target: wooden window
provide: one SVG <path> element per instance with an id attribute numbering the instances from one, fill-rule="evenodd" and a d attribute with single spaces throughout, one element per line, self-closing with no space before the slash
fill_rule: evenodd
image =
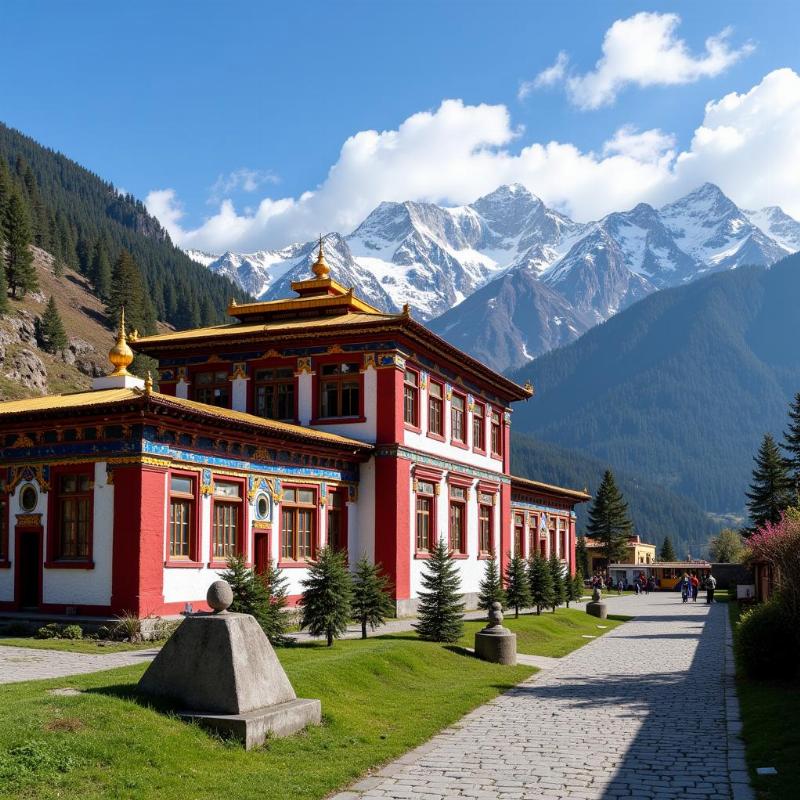
<path id="1" fill-rule="evenodd" d="M 191 560 L 195 555 L 193 537 L 196 516 L 195 495 L 195 479 L 189 476 L 173 474 L 170 477 L 169 536 L 169 558 Z"/>
<path id="2" fill-rule="evenodd" d="M 215 481 L 214 488 L 212 520 L 212 561 L 225 561 L 242 550 L 241 533 L 243 509 L 240 483 L 229 481 Z"/>
<path id="3" fill-rule="evenodd" d="M 0 563 L 7 562 L 9 554 L 9 511 L 7 495 L 3 494 L 0 498 Z"/>
<path id="4" fill-rule="evenodd" d="M 57 490 L 57 558 L 64 560 L 87 560 L 90 555 L 90 540 L 92 528 L 92 484 L 91 473 L 87 472 L 65 474 L 58 477 Z"/>
<path id="5" fill-rule="evenodd" d="M 406 369 L 404 377 L 404 422 L 414 427 L 419 427 L 419 375 L 415 370 Z"/>
<path id="6" fill-rule="evenodd" d="M 461 443 L 465 442 L 465 401 L 463 396 L 453 394 L 451 400 L 451 439 Z"/>
<path id="7" fill-rule="evenodd" d="M 443 390 L 441 384 L 431 381 L 429 385 L 428 393 L 429 397 L 428 402 L 428 429 L 429 433 L 439 436 L 444 436 L 443 423 Z"/>
<path id="8" fill-rule="evenodd" d="M 558 518 L 557 523 L 558 528 L 559 554 L 561 559 L 567 559 L 567 521 L 563 518 Z"/>
<path id="9" fill-rule="evenodd" d="M 493 495 L 479 491 L 478 499 L 479 505 L 479 554 L 484 555 L 490 554 L 494 551 L 493 544 Z"/>
<path id="10" fill-rule="evenodd" d="M 530 555 L 536 554 L 537 544 L 539 537 L 538 525 L 539 521 L 538 515 L 530 515 L 528 522 L 528 551 Z"/>
<path id="11" fill-rule="evenodd" d="M 256 370 L 254 378 L 254 413 L 259 416 L 270 419 L 281 420 L 293 420 L 295 416 L 295 380 L 292 368 L 272 368 Z"/>
<path id="12" fill-rule="evenodd" d="M 284 492 L 281 508 L 281 561 L 301 561 L 313 558 L 313 548 L 315 540 L 316 499 L 315 490 L 308 488 L 286 488 Z"/>
<path id="13" fill-rule="evenodd" d="M 337 550 L 347 550 L 346 512 L 343 491 L 334 491 L 328 493 L 327 514 L 327 541 L 329 546 Z"/>
<path id="14" fill-rule="evenodd" d="M 416 551 L 425 553 L 429 552 L 436 541 L 435 506 L 435 488 L 432 482 L 419 480 L 417 484 L 416 495 Z"/>
<path id="15" fill-rule="evenodd" d="M 450 496 L 449 521 L 450 547 L 451 552 L 458 554 L 466 554 L 467 531 L 466 508 L 466 500 L 467 490 L 459 486 L 450 486 L 449 492 Z"/>
<path id="16" fill-rule="evenodd" d="M 486 437 L 485 420 L 485 407 L 480 403 L 475 403 L 473 413 L 473 423 L 472 427 L 473 435 L 473 448 L 480 450 L 485 450 Z"/>
<path id="17" fill-rule="evenodd" d="M 503 442 L 502 441 L 502 430 L 500 414 L 497 410 L 492 410 L 491 415 L 491 453 L 498 456 L 502 455 Z"/>
<path id="18" fill-rule="evenodd" d="M 323 364 L 320 369 L 320 418 L 341 417 L 357 417 L 360 413 L 360 402 L 361 380 L 359 364 L 354 362 L 333 364 Z"/>
<path id="19" fill-rule="evenodd" d="M 219 407 L 230 408 L 230 384 L 228 370 L 196 372 L 193 377 L 194 390 L 193 394 L 196 401 Z"/>
<path id="20" fill-rule="evenodd" d="M 514 515 L 514 528 L 513 532 L 514 544 L 514 555 L 524 557 L 523 548 L 524 524 L 524 514 L 516 513 Z"/>
<path id="21" fill-rule="evenodd" d="M 556 554 L 556 522 L 555 518 L 551 516 L 549 522 L 549 555 Z"/>

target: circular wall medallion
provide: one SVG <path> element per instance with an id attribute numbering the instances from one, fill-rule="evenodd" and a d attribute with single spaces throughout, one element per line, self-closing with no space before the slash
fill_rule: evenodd
<path id="1" fill-rule="evenodd" d="M 271 515 L 271 502 L 269 497 L 267 494 L 261 493 L 256 497 L 255 504 L 255 513 L 258 520 L 268 520 Z"/>
<path id="2" fill-rule="evenodd" d="M 38 499 L 38 493 L 35 487 L 31 484 L 27 484 L 22 487 L 20 494 L 20 506 L 23 511 L 28 512 L 34 511 L 37 505 Z"/>

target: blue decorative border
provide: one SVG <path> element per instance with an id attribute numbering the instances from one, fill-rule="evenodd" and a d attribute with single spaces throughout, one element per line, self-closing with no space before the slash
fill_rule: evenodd
<path id="1" fill-rule="evenodd" d="M 431 466 L 439 469 L 456 472 L 478 478 L 505 484 L 511 484 L 511 477 L 502 473 L 494 472 L 437 457 L 399 445 L 377 447 L 375 457 L 396 457 L 405 458 L 415 463 Z"/>

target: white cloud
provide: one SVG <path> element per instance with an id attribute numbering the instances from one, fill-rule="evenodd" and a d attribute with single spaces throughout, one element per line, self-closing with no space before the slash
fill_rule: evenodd
<path id="1" fill-rule="evenodd" d="M 561 82 L 564 78 L 569 59 L 567 54 L 563 51 L 560 51 L 555 62 L 549 67 L 543 70 L 531 81 L 526 81 L 521 83 L 518 91 L 518 99 L 523 100 L 536 89 L 550 87 Z"/>
<path id="2" fill-rule="evenodd" d="M 687 149 L 677 153 L 674 137 L 659 130 L 638 131 L 628 125 L 616 131 L 598 152 L 584 151 L 572 144 L 555 141 L 518 146 L 522 132 L 513 125 L 508 109 L 501 105 L 468 106 L 457 100 L 446 100 L 437 110 L 413 114 L 394 131 L 363 131 L 347 139 L 322 185 L 295 198 L 264 199 L 249 212 L 238 212 L 231 200 L 223 200 L 217 212 L 195 229 L 184 226 L 182 210 L 172 189 L 152 191 L 145 202 L 180 245 L 213 251 L 228 249 L 249 250 L 311 240 L 320 231 L 350 232 L 379 202 L 412 200 L 465 204 L 505 183 L 520 182 L 548 203 L 583 221 L 645 201 L 660 205 L 708 180 L 716 183 L 738 203 L 749 208 L 778 203 L 789 213 L 800 217 L 800 76 L 788 68 L 770 73 L 747 93 L 729 95 L 706 105 L 704 117 Z"/>
<path id="3" fill-rule="evenodd" d="M 234 191 L 239 190 L 250 193 L 255 191 L 264 184 L 269 183 L 275 184 L 279 182 L 278 177 L 271 172 L 244 168 L 240 168 L 225 175 L 220 174 L 210 190 L 209 203 L 219 203 L 227 195 Z"/>
<path id="4" fill-rule="evenodd" d="M 594 69 L 581 75 L 566 75 L 567 55 L 562 52 L 553 66 L 541 73 L 534 81 L 522 85 L 526 94 L 534 89 L 564 81 L 570 101 L 581 109 L 593 109 L 612 104 L 621 90 L 631 84 L 641 87 L 693 83 L 704 77 L 714 77 L 754 50 L 749 42 L 736 49 L 732 48 L 728 41 L 732 31 L 729 27 L 706 39 L 704 52 L 693 56 L 684 40 L 677 37 L 676 31 L 681 21 L 677 14 L 642 12 L 628 18 L 615 21 L 605 34 L 602 46 L 602 56 L 596 63 Z"/>

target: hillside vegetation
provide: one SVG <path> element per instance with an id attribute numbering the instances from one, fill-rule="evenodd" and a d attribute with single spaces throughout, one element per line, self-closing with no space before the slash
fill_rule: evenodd
<path id="1" fill-rule="evenodd" d="M 617 470 L 686 496 L 706 510 L 723 513 L 741 511 L 751 474 L 753 456 L 765 431 L 780 436 L 790 398 L 800 387 L 800 311 L 800 255 L 789 256 L 771 268 L 744 267 L 700 280 L 681 288 L 660 291 L 627 309 L 568 346 L 545 355 L 514 375 L 520 380 L 532 376 L 538 395 L 514 413 L 515 430 L 545 441 L 590 455 Z"/>

